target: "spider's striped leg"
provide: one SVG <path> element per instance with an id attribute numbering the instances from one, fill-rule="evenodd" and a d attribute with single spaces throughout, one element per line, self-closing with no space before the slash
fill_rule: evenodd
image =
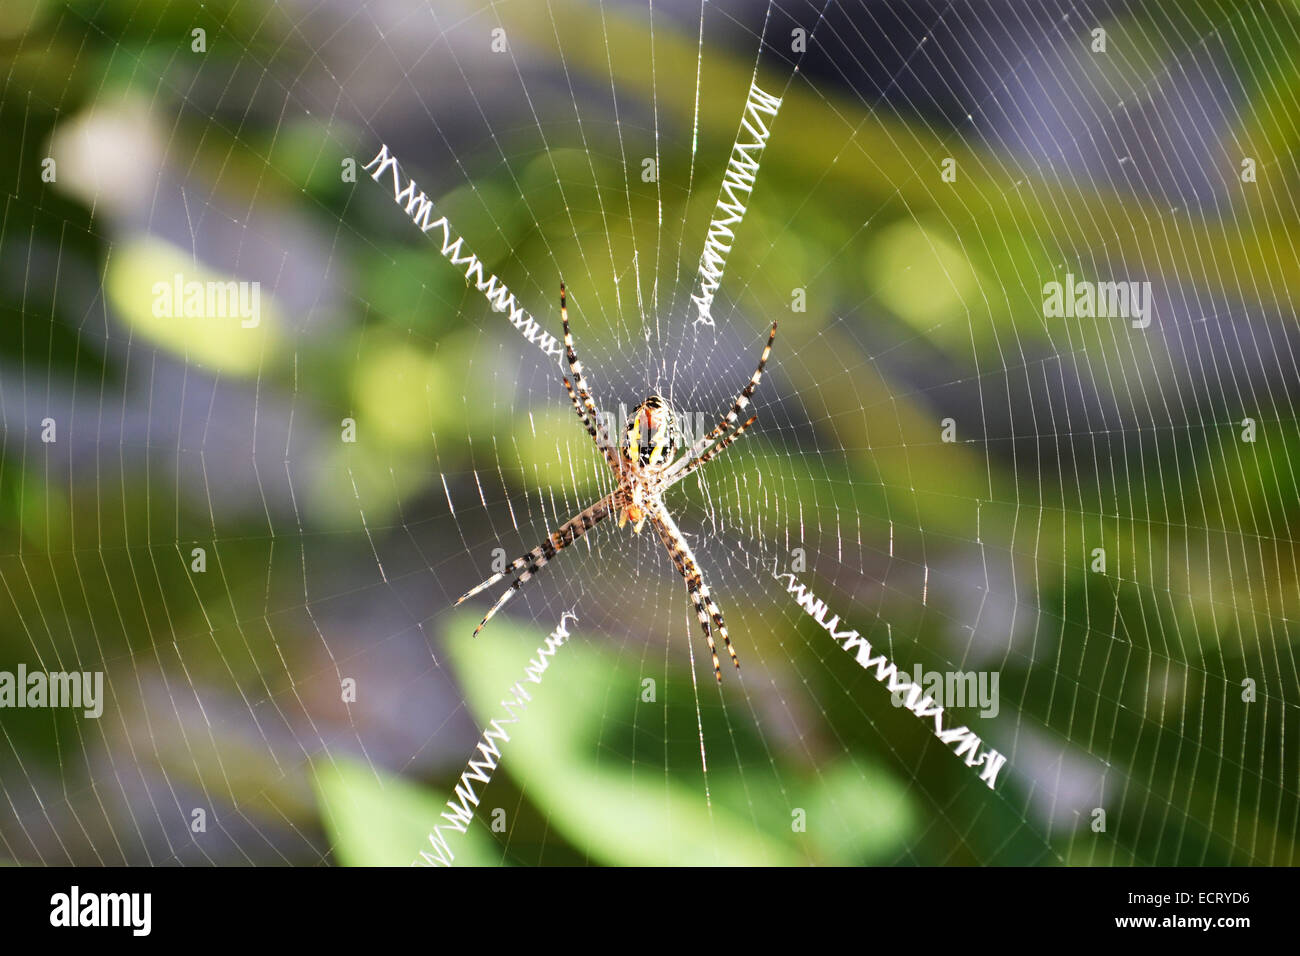
<path id="1" fill-rule="evenodd" d="M 560 291 L 561 313 L 567 362 L 577 390 L 577 395 L 585 408 L 591 422 L 603 432 L 598 413 L 590 392 L 583 376 L 581 363 L 577 357 L 572 334 L 567 314 L 566 291 L 565 283 L 561 282 Z"/>
<path id="2" fill-rule="evenodd" d="M 744 434 L 749 427 L 758 419 L 756 415 L 750 418 L 721 441 L 702 455 L 692 460 L 669 480 L 669 486 L 680 481 L 718 455 Z"/>
<path id="3" fill-rule="evenodd" d="M 773 321 L 768 340 L 762 352 L 756 369 L 749 381 L 736 398 L 729 412 L 710 433 L 700 438 L 672 468 L 670 474 L 679 470 L 702 452 L 714 441 L 734 426 L 739 415 L 748 405 L 760 381 L 771 352 L 777 329 L 777 322 Z"/>
<path id="4" fill-rule="evenodd" d="M 573 338 L 567 315 L 566 286 L 561 281 L 560 291 L 561 313 L 567 362 L 574 381 L 564 377 L 563 382 L 580 419 L 611 467 L 617 473 L 621 472 L 622 464 L 614 449 L 607 430 L 602 422 L 582 373 L 582 366 L 576 355 Z M 574 384 L 578 387 L 575 393 Z"/>
<path id="5" fill-rule="evenodd" d="M 621 474 L 624 466 L 609 440 L 607 429 L 597 420 L 595 424 L 588 416 L 569 379 L 564 376 L 563 383 L 583 426 L 616 474 Z"/>
<path id="6" fill-rule="evenodd" d="M 689 597 L 695 609 L 711 653 L 716 679 L 721 684 L 721 669 L 710 625 L 710 619 L 721 636 L 734 665 L 738 669 L 740 665 L 720 610 L 712 600 L 708 587 L 704 582 L 697 561 L 681 532 L 665 508 L 660 505 L 655 508 L 650 517 L 678 571 L 686 582 Z"/>
<path id="7" fill-rule="evenodd" d="M 476 636 L 488 622 L 507 601 L 560 551 L 584 535 L 599 522 L 611 514 L 614 506 L 614 494 L 611 493 L 567 521 L 535 548 L 516 559 L 502 572 L 496 574 L 465 593 L 455 604 L 460 604 L 509 575 L 521 571 L 484 617 L 474 632 Z"/>
<path id="8" fill-rule="evenodd" d="M 562 377 L 563 383 L 579 418 L 588 434 L 599 444 L 600 440 L 596 427 L 589 418 L 573 388 L 572 384 L 567 377 Z"/>

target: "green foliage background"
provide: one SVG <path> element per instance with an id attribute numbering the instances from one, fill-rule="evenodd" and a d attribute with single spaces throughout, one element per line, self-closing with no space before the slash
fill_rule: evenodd
<path id="1" fill-rule="evenodd" d="M 0 664 L 107 670 L 116 706 L 96 725 L 62 711 L 0 713 L 0 857 L 21 862 L 407 863 L 423 845 L 482 725 L 556 621 L 513 616 L 472 642 L 473 617 L 446 612 L 486 547 L 447 516 L 439 475 L 466 475 L 497 442 L 533 472 L 501 477 L 510 491 L 595 488 L 555 452 L 576 431 L 560 394 L 530 390 L 532 418 L 480 394 L 509 387 L 527 349 L 372 183 L 341 181 L 340 162 L 370 156 L 384 133 L 478 255 L 542 316 L 557 263 L 582 261 L 588 301 L 612 301 L 633 240 L 602 215 L 614 195 L 635 224 L 682 223 L 689 242 L 707 223 L 753 64 L 753 49 L 708 46 L 700 63 L 699 151 L 689 167 L 698 43 L 691 26 L 628 6 L 567 1 L 455 5 L 432 19 L 400 14 L 402 30 L 428 30 L 431 61 L 502 20 L 526 69 L 565 77 L 592 98 L 616 79 L 629 119 L 622 127 L 559 120 L 568 88 L 539 93 L 546 141 L 526 112 L 453 150 L 463 168 L 443 160 L 430 118 L 451 128 L 464 100 L 436 88 L 358 123 L 347 95 L 388 62 L 367 22 L 283 3 L 17 0 L 0 9 L 0 419 Z M 770 682 L 701 703 L 713 761 L 705 797 L 695 699 L 672 581 L 656 585 L 652 605 L 673 608 L 655 705 L 638 703 L 647 654 L 612 609 L 585 615 L 544 681 L 483 802 L 508 811 L 504 835 L 482 821 L 455 848 L 462 863 L 1294 864 L 1297 846 L 1296 510 L 1295 319 L 1300 18 L 1294 3 L 1120 4 L 1098 13 L 1118 53 L 1095 67 L 1113 101 L 1159 88 L 1211 40 L 1218 72 L 1236 83 L 1221 165 L 1231 192 L 1201 207 L 1172 208 L 1160 197 L 1018 161 L 969 131 L 868 104 L 830 81 L 792 85 L 726 278 L 755 333 L 805 285 L 811 304 L 778 347 L 779 372 L 815 435 L 754 437 L 744 466 L 811 494 L 803 505 L 879 541 L 897 529 L 900 559 L 914 568 L 971 561 L 968 544 L 1004 551 L 1035 593 L 1013 595 L 1031 634 L 1000 662 L 1003 717 L 978 728 L 1016 768 L 995 796 L 911 721 L 812 624 L 761 588 L 731 597 Z M 1234 371 L 1205 378 L 1180 415 L 1166 415 L 1181 358 L 1165 339 L 1138 353 L 1122 329 L 1081 324 L 1064 336 L 1042 322 L 1040 286 L 1079 261 L 1133 266 L 1235 310 L 1214 350 Z M 326 259 L 330 286 L 306 306 L 271 296 L 259 330 L 161 324 L 149 311 L 151 278 L 183 270 L 221 278 L 232 237 L 282 220 Z M 298 459 L 279 438 L 255 446 L 256 477 L 225 488 L 205 477 L 219 439 L 263 427 L 221 406 L 160 439 L 146 418 L 186 399 L 176 385 L 231 389 L 301 433 L 326 435 L 354 416 L 364 448 L 320 440 L 292 482 L 294 512 L 272 514 L 265 501 Z M 97 119 L 165 158 L 165 173 L 144 167 L 146 197 L 165 180 L 190 184 L 201 219 L 188 246 L 65 176 L 112 167 L 116 154 L 61 163 L 60 182 L 41 181 L 42 158 L 76 156 L 77 138 Z M 863 622 L 890 621 L 899 663 L 954 663 L 943 614 L 889 588 L 857 602 L 851 574 L 814 560 L 808 580 Z M 1016 377 L 1059 361 L 1086 369 L 1128 399 L 1117 426 L 1057 434 Z M 900 375 L 894 352 L 978 387 L 1008 420 L 953 447 L 937 440 L 946 393 Z M 393 704 L 382 716 L 359 717 L 338 700 L 338 679 L 360 670 Z M 621 136 L 636 157 L 653 145 L 652 109 L 663 125 L 660 189 L 624 176 Z M 763 701 L 789 711 L 793 733 L 755 732 Z M 582 316 L 606 352 L 624 314 Z M 822 452 L 816 483 L 800 482 L 796 440 Z M 38 422 L 55 411 L 65 443 L 42 446 Z M 1259 182 L 1237 189 L 1238 156 L 1258 158 Z M 209 571 L 190 574 L 191 548 L 207 546 Z M 939 185 L 942 158 L 956 158 L 960 182 Z M 1110 573 L 1090 574 L 1089 553 L 1105 546 Z M 377 615 L 375 601 L 406 614 L 408 627 Z M 188 826 L 196 806 L 210 810 L 206 834 Z M 1239 441 L 1241 418 L 1259 423 L 1254 445 Z M 1106 833 L 1089 828 L 1094 805 L 1108 808 Z M 790 830 L 792 808 L 808 812 L 807 833 Z M 194 28 L 207 30 L 207 52 L 191 52 Z"/>

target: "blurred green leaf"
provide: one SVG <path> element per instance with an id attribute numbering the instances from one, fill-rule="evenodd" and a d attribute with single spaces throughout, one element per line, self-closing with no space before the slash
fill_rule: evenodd
<path id="1" fill-rule="evenodd" d="M 881 767 L 845 759 L 826 769 L 805 788 L 803 802 L 808 811 L 807 834 L 826 857 L 843 863 L 874 864 L 890 862 L 918 828 L 918 809 L 896 777 Z"/>
<path id="2" fill-rule="evenodd" d="M 609 701 L 635 701 L 640 691 L 639 675 L 579 635 L 558 651 L 539 685 L 523 684 L 532 698 L 518 725 L 508 725 L 511 740 L 503 750 L 502 765 L 545 811 L 552 826 L 601 863 L 637 865 L 790 865 L 800 861 L 790 848 L 752 830 L 739 816 L 716 802 L 710 807 L 702 790 L 687 786 L 681 777 L 668 777 L 649 788 L 625 769 L 599 760 L 601 728 Z M 546 638 L 543 631 L 498 618 L 479 639 L 471 637 L 476 618 L 456 617 L 449 621 L 446 639 L 473 713 L 480 724 L 507 714 L 500 702 Z"/>
<path id="3" fill-rule="evenodd" d="M 280 347 L 280 320 L 269 297 L 262 295 L 258 284 L 258 315 L 242 318 L 232 303 L 217 314 L 185 314 L 193 283 L 220 284 L 225 292 L 232 280 L 205 267 L 177 247 L 157 239 L 129 239 L 107 263 L 104 284 L 114 308 L 142 338 L 196 363 L 234 374 L 255 375 Z M 179 297 L 174 295 L 178 277 L 183 294 Z M 205 300 L 200 309 L 209 308 Z"/>
<path id="4" fill-rule="evenodd" d="M 430 790 L 376 771 L 358 761 L 339 758 L 317 760 L 313 766 L 313 779 L 323 819 L 338 861 L 349 866 L 408 866 L 428 844 L 428 832 L 441 821 L 445 803 Z M 500 864 L 501 854 L 482 830 L 473 826 L 465 835 L 451 835 L 455 865 L 487 866 Z"/>

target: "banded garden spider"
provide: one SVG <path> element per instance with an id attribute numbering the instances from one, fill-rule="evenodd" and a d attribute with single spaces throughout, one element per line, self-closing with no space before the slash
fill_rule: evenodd
<path id="1" fill-rule="evenodd" d="M 737 427 L 736 423 L 758 386 L 775 340 L 777 325 L 774 321 L 756 369 L 721 422 L 677 458 L 679 428 L 669 403 L 660 395 L 651 395 L 629 416 L 618 450 L 614 450 L 583 377 L 581 364 L 576 355 L 567 313 L 565 284 L 560 282 L 560 304 L 566 356 L 572 379 L 562 378 L 577 415 L 618 480 L 616 489 L 564 523 L 536 547 L 460 597 L 460 604 L 509 575 L 519 573 L 474 630 L 475 637 L 514 594 L 563 549 L 573 543 L 611 514 L 618 513 L 620 529 L 630 521 L 638 534 L 647 519 L 655 529 L 686 586 L 711 653 L 716 678 L 721 684 L 721 669 L 713 635 L 716 626 L 735 666 L 740 667 L 720 610 L 714 602 L 695 557 L 662 500 L 664 492 L 723 452 L 757 420 L 754 414 Z"/>

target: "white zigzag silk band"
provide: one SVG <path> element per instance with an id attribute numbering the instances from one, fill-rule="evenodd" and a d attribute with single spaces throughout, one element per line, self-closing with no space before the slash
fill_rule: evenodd
<path id="1" fill-rule="evenodd" d="M 448 822 L 436 826 L 428 835 L 431 851 L 420 851 L 418 860 L 413 865 L 451 867 L 455 856 L 448 843 L 448 832 L 466 833 L 480 801 L 482 790 L 475 790 L 475 783 L 487 786 L 502 754 L 497 742 L 508 743 L 510 739 L 502 725 L 517 724 L 521 713 L 533 699 L 523 687 L 524 681 L 539 685 L 554 653 L 568 640 L 567 621 L 578 621 L 572 612 L 564 612 L 558 625 L 538 650 L 535 658 L 529 660 L 523 681 L 516 682 L 510 689 L 513 697 L 500 703 L 509 716 L 493 719 L 485 729 L 476 747 L 477 755 L 471 757 L 454 790 L 453 798 L 447 801 L 447 810 L 440 815 Z"/>
<path id="2" fill-rule="evenodd" d="M 394 202 L 404 208 L 405 213 L 425 234 L 440 228 L 442 233 L 441 254 L 456 267 L 463 267 L 466 280 L 474 282 L 476 288 L 485 295 L 492 309 L 497 312 L 508 312 L 509 321 L 530 342 L 542 350 L 546 355 L 558 358 L 564 354 L 561 344 L 550 334 L 543 332 L 539 324 L 523 307 L 518 305 L 514 296 L 495 275 L 483 276 L 483 265 L 476 255 L 465 250 L 463 237 L 455 236 L 446 217 L 431 219 L 435 204 L 418 187 L 413 178 L 404 180 L 397 161 L 390 153 L 386 145 L 381 145 L 380 153 L 362 168 L 372 174 L 372 180 L 379 182 L 384 173 L 391 171 Z"/>
<path id="3" fill-rule="evenodd" d="M 979 778 L 991 789 L 995 788 L 996 778 L 1008 759 L 995 749 L 987 748 L 981 751 L 981 738 L 965 726 L 944 728 L 944 708 L 923 692 L 920 684 L 914 682 L 882 653 L 872 656 L 872 646 L 855 631 L 836 631 L 841 619 L 838 614 L 826 621 L 827 606 L 790 573 L 773 575 L 778 580 L 788 580 L 787 591 L 811 618 L 848 652 L 854 652 L 858 664 L 873 675 L 890 693 L 905 692 L 904 707 L 919 719 L 933 721 L 933 733 L 945 746 L 955 746 L 955 756 L 962 757 L 969 768 L 983 768 Z"/>
<path id="4" fill-rule="evenodd" d="M 695 322 L 712 326 L 711 306 L 715 294 L 721 285 L 727 257 L 735 240 L 735 229 L 742 221 L 747 208 L 746 203 L 756 180 L 761 154 L 770 136 L 770 121 L 776 117 L 782 100 L 763 91 L 755 83 L 751 83 L 740 128 L 730 156 L 698 269 L 699 293 L 691 297 L 698 310 Z"/>

